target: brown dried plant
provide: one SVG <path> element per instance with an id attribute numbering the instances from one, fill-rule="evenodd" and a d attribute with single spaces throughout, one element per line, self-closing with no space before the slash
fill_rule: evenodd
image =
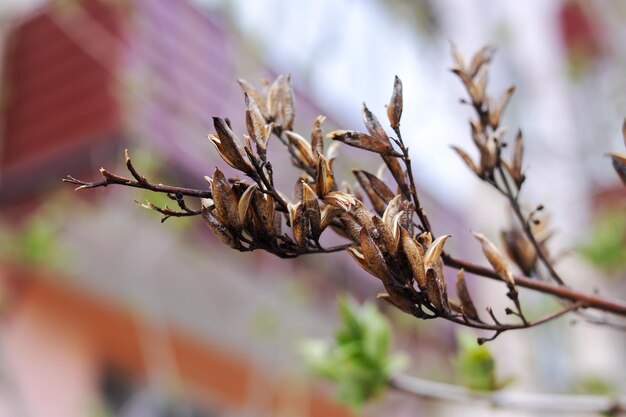
<path id="1" fill-rule="evenodd" d="M 322 126 L 325 118 L 320 115 L 314 122 L 309 139 L 293 130 L 295 103 L 290 77 L 281 75 L 262 93 L 243 80 L 238 81 L 244 93 L 246 134 L 241 138 L 232 130 L 228 119 L 213 118 L 215 132 L 207 135 L 223 160 L 246 178 L 227 178 L 219 168 L 207 179 L 206 189 L 192 189 L 152 183 L 138 173 L 126 151 L 126 166 L 133 178 L 118 176 L 102 168 L 100 182 L 86 182 L 68 176 L 65 181 L 79 186 L 75 190 L 120 185 L 134 187 L 167 194 L 179 206 L 176 210 L 147 203 L 140 205 L 163 214 L 163 221 L 171 217 L 200 216 L 223 243 L 241 252 L 262 249 L 283 258 L 292 258 L 300 255 L 346 251 L 361 268 L 380 280 L 382 290 L 378 298 L 419 319 L 441 318 L 464 326 L 493 331 L 491 337 L 478 339 L 480 343 L 493 339 L 505 331 L 534 327 L 570 312 L 591 309 L 626 317 L 626 304 L 571 289 L 558 274 L 546 249 L 547 237 L 537 216 L 543 205 L 525 215 L 518 199 L 525 180 L 523 165 L 524 140 L 520 130 L 514 137 L 511 155 L 505 156 L 505 128 L 501 125 L 502 115 L 515 90 L 511 86 L 496 100 L 486 92 L 488 68 L 494 50 L 488 47 L 479 50 L 468 63 L 453 45 L 455 67 L 451 70 L 461 81 L 470 98 L 461 100 L 473 108 L 474 116 L 470 121 L 471 136 L 480 157 L 475 161 L 463 148 L 452 147 L 476 176 L 507 199 L 517 222 L 513 228 L 502 232 L 504 251 L 525 275 L 516 275 L 500 250 L 481 233 L 474 233 L 491 268 L 458 259 L 443 250 L 449 234 L 436 235 L 420 202 L 411 165 L 409 150 L 402 139 L 400 125 L 403 109 L 402 83 L 396 76 L 387 114 L 394 135 L 390 135 L 364 103 L 361 111 L 366 131 L 337 130 L 327 133 L 327 138 L 377 154 L 391 173 L 396 186 L 392 186 L 366 170 L 355 170 L 354 175 L 369 203 L 364 202 L 360 191 L 340 184 L 335 177 L 333 151 L 325 148 Z M 511 307 L 504 312 L 514 318 L 503 322 L 489 306 L 482 318 L 465 283 L 465 273 L 500 281 L 506 285 Z M 272 166 L 267 157 L 267 148 L 271 136 L 276 137 L 289 151 L 294 166 L 302 171 L 296 189 L 296 198 L 291 201 L 276 188 Z M 543 317 L 530 319 L 525 316 L 518 296 L 520 287 L 538 291 L 564 301 L 561 308 Z M 456 287 L 457 301 L 449 298 L 443 265 L 458 269 Z M 319 239 L 329 232 L 346 238 L 348 243 L 324 248 Z M 618 172 L 624 180 L 624 156 L 612 154 Z M 185 198 L 200 199 L 197 210 L 188 207 Z"/>

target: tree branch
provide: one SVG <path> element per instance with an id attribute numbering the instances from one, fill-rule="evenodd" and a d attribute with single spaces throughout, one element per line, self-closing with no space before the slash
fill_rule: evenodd
<path id="1" fill-rule="evenodd" d="M 603 396 L 550 394 L 517 392 L 508 390 L 489 392 L 479 392 L 460 386 L 431 381 L 403 374 L 397 374 L 389 380 L 389 386 L 398 391 L 414 396 L 448 402 L 480 405 L 491 408 L 502 408 L 541 412 L 582 413 L 606 413 L 610 415 L 617 415 L 621 412 L 626 412 L 626 397 L 622 396 L 615 397 Z"/>

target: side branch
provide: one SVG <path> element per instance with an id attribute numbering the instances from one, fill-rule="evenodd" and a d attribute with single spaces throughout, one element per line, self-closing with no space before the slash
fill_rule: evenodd
<path id="1" fill-rule="evenodd" d="M 133 165 L 126 149 L 125 154 L 127 168 L 134 178 L 134 179 L 119 176 L 108 171 L 104 168 L 100 168 L 100 172 L 103 178 L 103 181 L 88 182 L 77 179 L 69 175 L 61 181 L 79 186 L 74 191 L 94 188 L 105 187 L 112 185 L 119 185 L 149 190 L 151 191 L 169 194 L 178 194 L 186 196 L 201 198 L 212 198 L 211 191 L 159 184 L 150 183 L 145 177 L 139 174 Z"/>
<path id="2" fill-rule="evenodd" d="M 618 301 L 609 300 L 602 297 L 574 290 L 564 286 L 551 284 L 547 282 L 520 276 L 514 276 L 515 285 L 555 296 L 562 299 L 582 303 L 582 307 L 588 307 L 626 317 L 626 304 Z M 494 271 L 488 268 L 465 261 L 454 258 L 445 254 L 442 258 L 445 265 L 458 269 L 462 268 L 467 272 L 487 278 L 503 281 L 501 277 Z"/>
<path id="3" fill-rule="evenodd" d="M 532 393 L 528 393 L 511 391 L 479 392 L 460 386 L 431 381 L 403 374 L 397 374 L 388 381 L 389 386 L 401 392 L 420 397 L 465 404 L 472 403 L 490 407 L 524 410 L 529 411 L 572 413 L 607 413 L 607 415 L 615 415 L 626 410 L 626 397 L 622 396 L 614 398 L 606 396 L 590 396 Z"/>

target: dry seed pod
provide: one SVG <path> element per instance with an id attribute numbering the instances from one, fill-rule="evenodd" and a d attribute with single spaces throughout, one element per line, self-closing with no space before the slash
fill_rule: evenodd
<path id="1" fill-rule="evenodd" d="M 486 172 L 491 172 L 497 164 L 498 156 L 498 147 L 496 142 L 494 138 L 490 137 L 485 142 L 480 144 L 476 143 L 480 153 L 480 170 L 483 174 Z"/>
<path id="2" fill-rule="evenodd" d="M 424 256 L 424 260 L 425 266 L 427 270 L 435 267 L 438 263 L 444 246 L 447 239 L 451 237 L 450 235 L 443 235 L 438 238 L 428 247 Z"/>
<path id="3" fill-rule="evenodd" d="M 474 173 L 480 177 L 482 173 L 476 166 L 471 158 L 464 150 L 457 146 L 451 146 L 454 151 L 460 156 L 465 163 Z"/>
<path id="4" fill-rule="evenodd" d="M 532 244 L 521 230 L 517 229 L 513 229 L 501 232 L 501 237 L 504 243 L 505 250 L 510 259 L 519 267 L 524 274 L 528 276 L 531 275 L 537 261 L 537 252 Z"/>
<path id="5" fill-rule="evenodd" d="M 250 203 L 253 193 L 258 186 L 256 183 L 254 183 L 246 189 L 239 199 L 238 208 L 238 214 L 241 222 L 243 225 L 246 221 L 248 212 L 250 207 Z"/>
<path id="6" fill-rule="evenodd" d="M 382 215 L 386 207 L 387 203 L 376 191 L 369 177 L 365 171 L 354 170 L 353 173 L 357 179 L 357 180 L 367 195 L 375 210 L 378 214 Z M 375 179 L 380 183 L 383 183 L 377 178 Z M 391 193 L 391 190 L 388 191 Z"/>
<path id="7" fill-rule="evenodd" d="M 397 245 L 398 241 L 394 237 L 392 232 L 388 226 L 377 216 L 372 216 L 372 221 L 378 233 L 379 238 L 387 252 L 391 257 L 395 257 L 398 252 L 398 247 Z"/>
<path id="8" fill-rule="evenodd" d="M 427 285 L 425 266 L 423 256 L 424 256 L 423 249 L 420 244 L 415 241 L 405 228 L 401 227 L 400 230 L 400 239 L 401 247 L 407 259 L 413 276 L 417 283 L 421 291 L 426 291 Z"/>
<path id="9" fill-rule="evenodd" d="M 495 48 L 488 46 L 483 47 L 477 52 L 473 56 L 468 69 L 468 75 L 472 78 L 474 78 L 483 65 L 489 63 L 492 58 L 495 51 Z"/>
<path id="10" fill-rule="evenodd" d="M 367 134 L 348 130 L 337 130 L 331 132 L 327 135 L 330 139 L 344 143 L 348 145 L 381 154 L 386 154 L 392 151 L 392 149 L 390 145 L 383 142 L 374 137 Z"/>
<path id="11" fill-rule="evenodd" d="M 439 311 L 447 314 L 450 310 L 447 294 L 447 289 L 443 274 L 443 265 L 441 261 L 439 261 L 431 268 L 427 268 L 426 274 L 427 284 L 427 297 L 431 304 Z"/>
<path id="12" fill-rule="evenodd" d="M 327 228 L 330 223 L 335 218 L 343 211 L 338 208 L 331 205 L 326 205 L 322 210 L 321 214 L 320 227 L 322 231 Z"/>
<path id="13" fill-rule="evenodd" d="M 351 195 L 344 192 L 338 191 L 333 191 L 325 195 L 323 199 L 324 202 L 329 205 L 337 208 L 346 212 L 351 211 L 353 207 L 357 204 L 357 200 Z"/>
<path id="14" fill-rule="evenodd" d="M 209 134 L 208 137 L 218 150 L 218 152 L 224 161 L 234 168 L 242 171 L 247 174 L 251 174 L 255 172 L 254 168 L 246 155 L 243 147 L 224 119 L 215 117 L 213 119 L 217 136 Z"/>
<path id="15" fill-rule="evenodd" d="M 273 236 L 275 229 L 275 205 L 273 197 L 265 194 L 256 189 L 252 194 L 251 205 L 255 214 L 256 221 L 259 227 L 259 230 L 268 236 Z"/>
<path id="16" fill-rule="evenodd" d="M 522 130 L 518 130 L 517 134 L 515 138 L 513 155 L 511 167 L 511 175 L 516 184 L 519 188 L 522 184 L 524 182 L 525 178 L 522 172 L 523 154 L 524 150 Z"/>
<path id="17" fill-rule="evenodd" d="M 402 200 L 402 196 L 398 194 L 393 198 L 389 202 L 386 207 L 382 217 L 383 221 L 387 224 L 391 224 L 395 216 L 401 211 L 403 207 Z"/>
<path id="18" fill-rule="evenodd" d="M 486 89 L 488 77 L 488 70 L 484 66 L 478 71 L 477 75 L 475 85 L 474 83 L 475 88 L 474 92 L 473 101 L 477 103 L 481 103 L 485 101 L 486 95 Z"/>
<path id="19" fill-rule="evenodd" d="M 380 292 L 376 297 L 394 306 L 404 312 L 410 315 L 414 315 L 414 304 L 410 300 L 405 297 L 399 296 L 394 294 L 393 292 L 389 293 L 385 292 Z"/>
<path id="20" fill-rule="evenodd" d="M 223 173 L 216 167 L 212 180 L 212 194 L 217 218 L 223 223 L 234 230 L 241 230 L 242 226 L 238 210 L 238 200 L 234 192 L 230 186 Z"/>
<path id="21" fill-rule="evenodd" d="M 496 273 L 512 288 L 515 284 L 514 279 L 507 262 L 495 246 L 483 234 L 476 232 L 471 232 L 481 244 L 482 250 L 489 263 L 490 263 Z"/>
<path id="22" fill-rule="evenodd" d="M 375 227 L 372 220 L 373 215 L 363 204 L 363 203 L 355 199 L 355 203 L 351 209 L 350 213 L 359 225 L 365 228 L 369 231 L 373 231 Z"/>
<path id="23" fill-rule="evenodd" d="M 432 234 L 429 232 L 424 232 L 417 236 L 417 241 L 425 248 L 429 248 L 432 244 Z"/>
<path id="24" fill-rule="evenodd" d="M 252 99 L 266 120 L 270 118 L 267 106 L 264 97 L 253 87 L 246 81 L 242 79 L 239 79 L 238 82 L 242 89 L 244 93 Z"/>
<path id="25" fill-rule="evenodd" d="M 337 228 L 331 225 L 332 228 L 340 235 L 357 242 L 359 241 L 359 234 L 362 228 L 354 219 L 353 217 L 346 213 L 340 213 L 338 216 L 344 228 Z"/>
<path id="26" fill-rule="evenodd" d="M 358 239 L 361 250 L 370 270 L 374 273 L 374 276 L 378 277 L 386 285 L 390 285 L 392 281 L 392 276 L 386 264 L 383 256 L 380 250 L 364 226 L 359 233 L 359 239 Z"/>
<path id="27" fill-rule="evenodd" d="M 351 246 L 347 250 L 347 251 L 357 263 L 363 269 L 370 274 L 376 276 L 375 272 L 370 269 L 370 267 L 361 251 L 356 248 Z"/>
<path id="28" fill-rule="evenodd" d="M 469 318 L 473 320 L 480 321 L 478 314 L 470 295 L 468 290 L 466 284 L 464 277 L 464 270 L 460 269 L 457 274 L 456 292 L 461 302 L 463 313 Z"/>
<path id="29" fill-rule="evenodd" d="M 283 87 L 282 90 L 282 96 L 281 115 L 282 125 L 283 129 L 288 130 L 292 130 L 295 117 L 295 102 L 292 85 L 291 84 L 291 78 L 288 74 L 288 76 L 282 78 Z"/>
<path id="30" fill-rule="evenodd" d="M 387 110 L 388 117 L 392 128 L 398 130 L 403 109 L 402 83 L 399 77 L 395 75 L 393 91 Z"/>
<path id="31" fill-rule="evenodd" d="M 515 86 L 510 86 L 512 87 L 507 88 L 500 98 L 496 106 L 490 106 L 489 111 L 488 117 L 490 126 L 494 129 L 497 129 L 501 120 L 502 113 L 504 112 L 511 98 L 515 91 Z"/>
<path id="32" fill-rule="evenodd" d="M 316 195 L 309 185 L 302 181 L 302 189 L 304 209 L 306 217 L 309 223 L 312 239 L 317 241 L 322 232 L 321 223 L 321 213 L 318 201 Z"/>
<path id="33" fill-rule="evenodd" d="M 391 229 L 391 231 L 394 239 L 394 243 L 397 247 L 399 245 L 400 237 L 400 231 L 402 220 L 405 216 L 405 211 L 403 210 L 395 215 L 391 222 L 391 224 L 387 226 Z"/>
<path id="34" fill-rule="evenodd" d="M 317 161 L 317 157 L 313 153 L 310 143 L 304 138 L 300 135 L 294 132 L 290 131 L 285 131 L 286 136 L 292 146 L 294 150 L 295 157 L 303 166 L 311 168 L 314 167 Z"/>
<path id="35" fill-rule="evenodd" d="M 294 206 L 289 206 L 291 225 L 294 241 L 298 246 L 304 246 L 306 242 L 307 231 L 307 219 L 305 213 L 304 204 L 301 202 Z"/>
<path id="36" fill-rule="evenodd" d="M 267 93 L 267 99 L 266 103 L 268 111 L 268 120 L 276 120 L 279 115 L 281 111 L 282 102 L 281 97 L 283 93 L 282 91 L 282 83 L 281 79 L 284 75 L 279 75 L 275 81 L 269 86 Z"/>
<path id="37" fill-rule="evenodd" d="M 394 179 L 404 193 L 408 196 L 409 190 L 404 170 L 402 168 L 400 163 L 397 158 L 392 156 L 386 155 L 382 155 L 382 158 L 392 175 Z"/>
<path id="38" fill-rule="evenodd" d="M 333 174 L 331 168 L 327 159 L 323 155 L 319 154 L 317 156 L 316 187 L 317 195 L 321 198 L 325 197 L 329 193 L 333 190 L 334 183 Z"/>
<path id="39" fill-rule="evenodd" d="M 265 151 L 267 146 L 267 142 L 271 133 L 271 126 L 266 125 L 266 121 L 255 102 L 246 94 L 244 94 L 246 110 L 246 127 L 249 135 L 259 148 Z"/>
<path id="40" fill-rule="evenodd" d="M 465 60 L 463 56 L 455 43 L 451 42 L 450 41 L 451 47 L 451 49 L 452 57 L 455 63 L 457 69 L 463 72 L 465 71 Z"/>
<path id="41" fill-rule="evenodd" d="M 236 247 L 236 241 L 233 235 L 224 224 L 223 224 L 214 216 L 210 210 L 203 208 L 202 211 L 202 215 L 205 220 L 207 225 L 218 238 L 225 244 L 231 247 Z"/>
<path id="42" fill-rule="evenodd" d="M 392 151 L 392 147 L 389 138 L 376 117 L 367 107 L 365 103 L 363 103 L 362 110 L 362 114 L 365 125 L 370 135 L 379 142 L 380 142 L 380 146 L 383 146 L 390 151 Z"/>
<path id="43" fill-rule="evenodd" d="M 389 203 L 395 196 L 393 192 L 387 185 L 387 184 L 376 176 L 366 171 L 361 171 L 367 178 L 370 183 L 373 190 L 385 203 Z"/>
<path id="44" fill-rule="evenodd" d="M 326 117 L 321 115 L 316 118 L 311 133 L 311 147 L 314 155 L 320 154 L 324 154 L 324 144 L 323 140 L 324 138 L 321 127 L 321 124 L 325 121 Z"/>

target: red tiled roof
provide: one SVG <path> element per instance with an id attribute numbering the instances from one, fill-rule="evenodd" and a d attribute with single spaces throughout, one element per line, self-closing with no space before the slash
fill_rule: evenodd
<path id="1" fill-rule="evenodd" d="M 0 186 L 0 199 L 5 203 L 28 196 L 29 192 L 38 190 L 35 172 L 41 173 L 44 167 L 49 174 L 62 175 L 61 169 L 81 165 L 76 163 L 93 144 L 118 137 L 121 129 L 119 107 L 112 91 L 112 76 L 65 33 L 55 21 L 51 13 L 41 13 L 19 26 L 9 35 L 4 82 L 6 99 L 3 111 L 2 152 L 0 156 L 1 181 Z M 111 9 L 103 7 L 98 1 L 88 2 L 87 13 L 112 31 L 118 31 L 119 24 Z M 107 54 L 113 64 L 116 57 L 114 50 Z"/>

